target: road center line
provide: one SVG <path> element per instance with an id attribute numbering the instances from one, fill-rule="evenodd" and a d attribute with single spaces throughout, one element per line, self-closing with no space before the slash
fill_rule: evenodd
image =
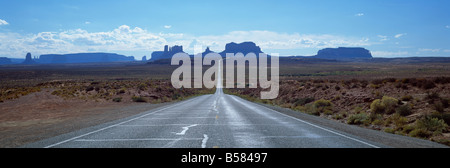
<path id="1" fill-rule="evenodd" d="M 195 124 L 198 126 L 284 126 L 289 125 L 291 124 Z M 123 125 L 118 125 L 118 127 L 161 127 L 178 126 L 185 126 L 194 125 L 192 124 L 169 124 L 159 125 L 143 124 L 129 125 L 121 124 Z"/>
<path id="2" fill-rule="evenodd" d="M 155 118 L 151 117 L 153 118 L 139 118 L 142 120 L 159 120 L 157 119 L 162 120 L 177 119 L 199 119 L 212 118 L 216 118 L 214 117 L 181 117 L 165 118 Z"/>

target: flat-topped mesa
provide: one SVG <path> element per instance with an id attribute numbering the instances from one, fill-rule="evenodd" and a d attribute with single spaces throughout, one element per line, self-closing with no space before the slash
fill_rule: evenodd
<path id="1" fill-rule="evenodd" d="M 0 65 L 5 64 L 12 64 L 12 63 L 11 59 L 10 59 L 6 57 L 0 57 Z"/>
<path id="2" fill-rule="evenodd" d="M 171 59 L 173 55 L 180 52 L 184 53 L 183 48 L 183 46 L 179 46 L 177 45 L 170 47 L 167 45 L 164 46 L 164 51 L 156 51 L 152 52 L 150 62 L 157 61 L 155 60 L 167 59 Z"/>
<path id="3" fill-rule="evenodd" d="M 39 58 L 39 63 L 48 64 L 55 64 L 74 63 L 97 63 L 118 62 L 124 62 L 135 61 L 133 56 L 126 56 L 113 53 L 75 53 L 73 54 L 53 54 L 41 55 Z"/>
<path id="4" fill-rule="evenodd" d="M 348 60 L 369 59 L 373 58 L 369 50 L 359 47 L 341 47 L 337 48 L 326 48 L 318 51 L 318 54 L 314 57 L 324 59 L 343 60 Z"/>
<path id="5" fill-rule="evenodd" d="M 220 53 L 219 53 L 222 57 L 226 57 L 226 53 L 234 53 L 234 54 L 238 53 L 242 53 L 245 55 L 249 53 L 255 53 L 258 57 L 259 53 L 264 53 L 260 50 L 262 49 L 254 43 L 252 42 L 245 42 L 237 44 L 233 42 L 231 43 L 226 44 L 225 49 L 225 50 Z"/>
<path id="6" fill-rule="evenodd" d="M 172 56 L 177 53 L 182 52 L 183 52 L 183 46 L 179 46 L 177 45 L 170 47 L 167 46 L 169 45 L 165 45 L 165 46 L 164 50 L 163 55 L 171 57 Z"/>
<path id="7" fill-rule="evenodd" d="M 244 56 L 249 53 L 255 53 L 258 58 L 259 54 L 259 53 L 263 53 L 260 47 L 258 46 L 253 42 L 246 42 L 238 43 L 230 42 L 232 43 L 227 43 L 225 47 L 225 50 L 219 53 L 222 57 L 226 57 L 226 53 L 231 53 L 235 54 L 240 53 L 244 54 Z M 184 53 L 183 48 L 183 46 L 177 46 L 177 45 L 170 47 L 167 45 L 164 46 L 164 51 L 156 51 L 152 52 L 152 56 L 150 60 L 148 61 L 153 62 L 160 60 L 171 59 L 173 55 L 177 53 L 182 52 Z M 214 52 L 213 50 L 212 52 L 208 46 L 205 51 L 202 54 L 203 58 L 206 54 Z"/>

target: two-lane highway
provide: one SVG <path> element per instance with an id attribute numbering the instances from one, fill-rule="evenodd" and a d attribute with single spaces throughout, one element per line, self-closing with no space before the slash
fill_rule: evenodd
<path id="1" fill-rule="evenodd" d="M 337 130 L 331 127 L 323 126 L 305 119 L 284 114 L 264 106 L 243 99 L 236 96 L 223 94 L 221 83 L 221 75 L 217 75 L 219 84 L 215 94 L 201 96 L 156 109 L 128 118 L 52 138 L 24 146 L 28 147 L 63 148 L 93 148 L 97 147 L 106 148 L 197 148 L 299 148 L 306 147 L 311 148 L 322 147 L 338 148 L 342 147 L 349 148 L 368 148 L 389 147 L 386 143 L 369 141 L 356 135 Z M 366 132 L 378 132 L 387 137 L 393 136 L 399 142 L 415 142 L 414 138 L 405 137 L 410 141 L 406 141 L 399 136 L 370 130 Z M 429 142 L 431 147 L 443 147 L 438 144 Z M 355 127 L 339 123 L 341 127 Z M 425 140 L 417 140 L 419 145 Z M 316 117 L 316 120 L 327 120 Z M 398 142 L 389 142 L 393 145 Z"/>
<path id="2" fill-rule="evenodd" d="M 79 148 L 104 147 L 134 147 L 139 148 L 143 147 L 158 148 L 186 147 L 193 148 L 247 148 L 286 147 L 377 147 L 376 145 L 338 133 L 322 127 L 279 113 L 267 108 L 242 99 L 238 97 L 224 94 L 220 90 L 213 95 L 205 95 L 142 114 L 133 118 L 74 136 L 70 138 L 43 145 L 42 147 L 75 147 Z"/>

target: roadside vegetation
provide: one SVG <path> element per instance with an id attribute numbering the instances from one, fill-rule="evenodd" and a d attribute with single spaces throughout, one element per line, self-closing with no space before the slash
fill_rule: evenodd
<path id="1" fill-rule="evenodd" d="M 426 139 L 450 145 L 450 135 L 449 131 L 450 119 L 450 67 L 448 63 L 404 63 L 400 64 L 384 63 L 363 63 L 359 62 L 351 63 L 341 62 L 329 63 L 299 62 L 280 65 L 280 88 L 278 98 L 271 100 L 259 100 L 261 89 L 223 89 L 226 93 L 240 96 L 251 101 L 279 106 L 345 123 L 387 132 Z M 156 64 L 148 65 L 112 65 L 108 65 L 34 66 L 20 67 L 8 66 L 0 68 L 0 104 L 10 101 L 38 92 L 47 92 L 64 100 L 70 99 L 83 100 L 87 102 L 108 102 L 119 105 L 129 103 L 159 103 L 182 100 L 197 95 L 214 93 L 214 89 L 174 89 L 170 82 L 170 75 L 177 66 L 160 65 Z"/>
<path id="2" fill-rule="evenodd" d="M 248 88 L 240 89 L 225 89 L 225 93 L 237 95 L 252 101 L 288 108 L 301 112 L 326 118 L 349 124 L 356 125 L 385 132 L 402 135 L 426 139 L 445 144 L 450 146 L 450 88 L 450 77 L 434 77 L 430 78 L 386 78 L 370 80 L 360 80 L 356 79 L 340 80 L 315 79 L 313 80 L 281 80 L 279 94 L 278 98 L 271 100 L 259 100 L 260 88 L 252 89 Z"/>
<path id="3" fill-rule="evenodd" d="M 95 101 L 99 102 L 108 101 L 119 103 L 137 102 L 140 103 L 160 103 L 181 100 L 197 95 L 214 93 L 214 89 L 198 88 L 200 89 L 175 89 L 170 82 L 170 76 L 176 66 L 162 65 L 134 65 L 130 66 L 116 65 L 109 65 L 108 64 L 95 66 L 87 65 L 82 65 L 70 67 L 46 66 L 34 66 L 23 68 L 19 66 L 0 69 L 0 103 L 13 100 L 32 93 L 40 92 L 44 89 L 52 94 L 60 97 L 64 99 L 81 99 L 87 101 Z"/>
<path id="4" fill-rule="evenodd" d="M 170 80 L 166 80 L 126 81 L 97 81 L 93 82 L 85 81 L 60 81 L 43 83 L 33 87 L 5 88 L 1 90 L 0 102 L 11 100 L 36 92 L 39 92 L 43 89 L 50 89 L 52 94 L 60 97 L 64 99 L 80 99 L 88 101 L 110 101 L 119 103 L 122 102 L 157 103 L 161 103 L 182 100 L 189 97 L 202 94 L 211 94 L 215 91 L 212 89 L 176 89 L 172 87 Z"/>

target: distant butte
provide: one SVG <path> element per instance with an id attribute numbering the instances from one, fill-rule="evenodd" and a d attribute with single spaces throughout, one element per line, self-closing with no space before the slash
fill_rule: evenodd
<path id="1" fill-rule="evenodd" d="M 318 51 L 318 54 L 313 57 L 322 59 L 341 60 L 345 60 L 364 59 L 369 59 L 373 58 L 369 50 L 365 49 L 366 48 L 354 47 L 341 47 L 337 48 L 326 48 Z"/>
<path id="2" fill-rule="evenodd" d="M 235 53 L 233 54 L 239 53 L 239 52 L 244 54 L 245 55 L 249 53 L 254 53 L 257 55 L 260 53 L 264 53 L 260 50 L 262 49 L 253 42 L 245 42 L 237 44 L 233 42 L 231 43 L 226 44 L 225 49 L 223 52 L 219 53 L 222 57 L 226 57 L 226 53 Z"/>
<path id="3" fill-rule="evenodd" d="M 236 43 L 232 42 L 227 44 L 226 43 L 225 50 L 219 53 L 222 57 L 226 57 L 226 53 L 232 53 L 236 54 L 238 53 L 242 53 L 245 55 L 249 53 L 255 53 L 258 57 L 259 53 L 263 53 L 260 47 L 255 44 L 254 42 L 248 42 Z M 154 51 L 150 60 L 150 62 L 153 62 L 158 60 L 167 59 L 171 59 L 173 55 L 179 52 L 184 52 L 182 46 L 177 46 L 169 47 L 165 44 L 164 51 Z M 212 52 L 208 46 L 205 51 L 201 54 L 204 56 L 207 54 Z"/>
<path id="4" fill-rule="evenodd" d="M 370 51 L 364 48 L 358 47 L 341 47 L 337 48 L 326 48 L 318 51 L 317 55 L 313 56 L 306 57 L 302 56 L 295 56 L 293 57 L 303 58 L 323 60 L 346 61 L 363 61 L 370 60 L 373 58 Z M 258 58 L 259 53 L 263 53 L 260 47 L 253 42 L 246 42 L 238 43 L 232 42 L 225 45 L 225 50 L 219 53 L 222 57 L 226 57 L 226 53 L 232 53 L 234 54 L 241 53 L 245 55 L 249 53 L 255 53 Z M 150 61 L 153 62 L 159 60 L 171 59 L 173 55 L 179 52 L 185 52 L 182 50 L 182 46 L 177 46 L 169 47 L 166 45 L 163 51 L 156 51 L 152 53 L 152 57 Z M 209 53 L 214 52 L 207 47 L 205 51 L 201 54 L 204 56 Z"/>
<path id="5" fill-rule="evenodd" d="M 36 62 L 32 59 L 31 54 L 32 53 L 27 53 L 26 56 L 25 61 L 21 64 L 36 64 Z"/>

